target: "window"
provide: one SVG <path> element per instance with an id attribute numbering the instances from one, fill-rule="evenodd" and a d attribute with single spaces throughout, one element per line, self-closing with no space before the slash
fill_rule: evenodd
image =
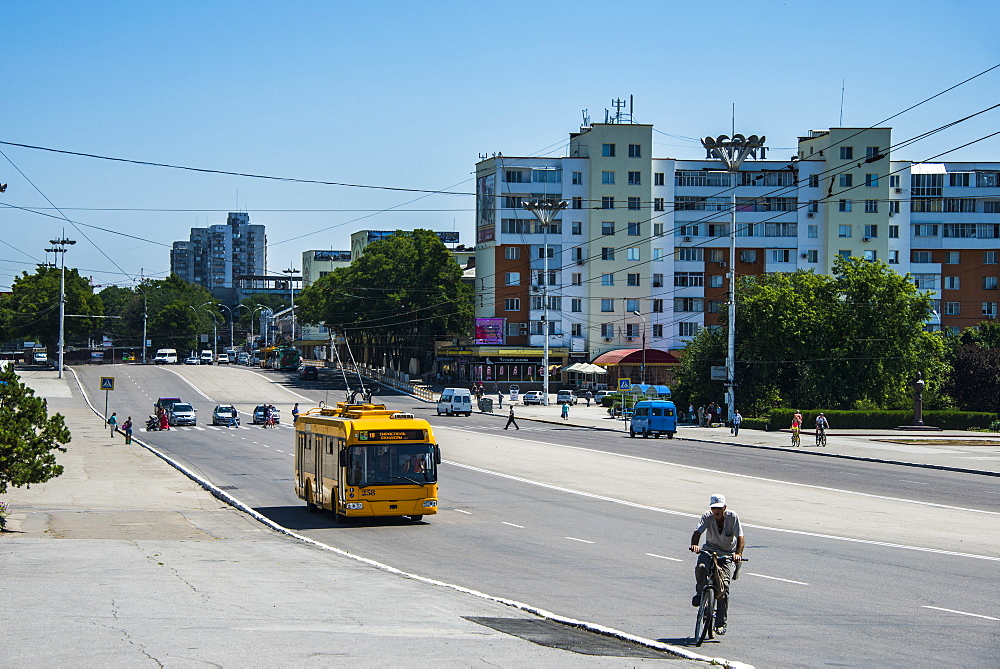
<path id="1" fill-rule="evenodd" d="M 626 310 L 629 314 L 640 310 L 640 299 L 626 299 Z"/>
<path id="2" fill-rule="evenodd" d="M 899 225 L 888 225 L 888 234 L 889 238 L 899 238 Z"/>
<path id="3" fill-rule="evenodd" d="M 583 198 L 575 195 L 572 199 L 572 209 L 583 209 Z"/>
<path id="4" fill-rule="evenodd" d="M 641 197 L 634 197 L 630 196 L 628 199 L 627 209 L 632 210 L 641 210 Z"/>
<path id="5" fill-rule="evenodd" d="M 572 298 L 571 301 L 571 312 L 578 313 L 582 312 L 582 298 Z"/>
<path id="6" fill-rule="evenodd" d="M 944 302 L 944 315 L 960 315 L 960 302 Z"/>
<path id="7" fill-rule="evenodd" d="M 615 226 L 614 222 L 604 221 L 602 224 L 602 235 L 606 236 L 610 236 L 615 234 Z"/>
<path id="8" fill-rule="evenodd" d="M 602 196 L 602 209 L 615 209 L 615 196 Z"/>
<path id="9" fill-rule="evenodd" d="M 851 258 L 851 251 L 848 249 L 842 249 L 838 251 L 838 256 L 844 259 L 848 259 Z"/>
<path id="10" fill-rule="evenodd" d="M 602 171 L 602 184 L 612 185 L 615 184 L 615 171 Z"/>
<path id="11" fill-rule="evenodd" d="M 865 213 L 878 213 L 878 200 L 865 200 Z"/>
<path id="12" fill-rule="evenodd" d="M 601 323 L 601 335 L 604 337 L 609 339 L 614 337 L 614 324 L 610 323 Z"/>
<path id="13" fill-rule="evenodd" d="M 888 264 L 899 264 L 899 250 L 889 250 L 888 253 Z"/>
<path id="14" fill-rule="evenodd" d="M 708 254 L 707 261 L 717 263 L 725 261 L 725 253 L 723 249 L 708 249 Z"/>
<path id="15" fill-rule="evenodd" d="M 932 251 L 912 251 L 911 258 L 912 263 L 933 263 L 932 255 Z"/>
<path id="16" fill-rule="evenodd" d="M 664 287 L 664 275 L 661 273 L 653 273 L 652 278 L 652 283 L 653 287 Z"/>
<path id="17" fill-rule="evenodd" d="M 839 212 L 852 212 L 852 200 L 845 199 L 841 199 L 839 202 Z"/>
<path id="18" fill-rule="evenodd" d="M 878 187 L 879 174 L 865 174 L 865 187 Z"/>
<path id="19" fill-rule="evenodd" d="M 953 213 L 976 213 L 976 198 L 947 198 L 943 200 L 943 208 L 944 212 Z"/>
<path id="20" fill-rule="evenodd" d="M 503 200 L 503 207 L 505 208 L 520 209 L 522 205 L 522 201 L 520 197 L 512 196 L 505 196 Z"/>
<path id="21" fill-rule="evenodd" d="M 581 261 L 583 260 L 583 249 L 579 246 L 572 248 L 572 255 L 574 260 Z"/>
<path id="22" fill-rule="evenodd" d="M 573 221 L 571 224 L 571 235 L 582 235 L 582 222 L 578 221 Z"/>
<path id="23" fill-rule="evenodd" d="M 665 211 L 665 199 L 661 197 L 658 197 L 653 199 L 654 205 L 654 211 Z"/>
<path id="24" fill-rule="evenodd" d="M 652 302 L 652 312 L 657 313 L 663 313 L 663 299 L 654 299 Z"/>
<path id="25" fill-rule="evenodd" d="M 986 200 L 983 202 L 984 206 L 984 213 L 1000 213 L 1000 201 L 994 200 Z"/>
<path id="26" fill-rule="evenodd" d="M 504 250 L 505 254 L 505 259 L 510 260 L 516 260 L 520 259 L 520 247 L 514 246 L 506 246 Z"/>
<path id="27" fill-rule="evenodd" d="M 704 312 L 704 299 L 700 298 L 674 298 L 674 312 Z"/>
<path id="28" fill-rule="evenodd" d="M 988 318 L 992 319 L 996 318 L 997 312 L 997 302 L 982 302 L 982 316 Z"/>
<path id="29" fill-rule="evenodd" d="M 704 262 L 704 248 L 694 248 L 680 247 L 682 248 L 677 248 L 675 252 L 677 260 L 683 262 L 687 261 L 696 262 Z"/>
<path id="30" fill-rule="evenodd" d="M 665 185 L 665 176 L 662 172 L 660 173 L 654 173 L 654 186 L 661 186 Z"/>
<path id="31" fill-rule="evenodd" d="M 849 146 L 841 146 L 840 149 L 840 160 L 853 160 L 853 147 Z"/>
<path id="32" fill-rule="evenodd" d="M 549 247 L 542 246 L 537 249 L 538 252 L 537 255 L 539 259 L 544 259 L 546 255 L 550 258 L 554 258 L 554 247 Z"/>
<path id="33" fill-rule="evenodd" d="M 637 247 L 631 247 L 627 249 L 627 259 L 630 261 L 640 261 L 640 249 Z"/>
<path id="34" fill-rule="evenodd" d="M 997 187 L 1000 183 L 1000 172 L 992 171 L 976 171 L 977 181 L 977 187 Z"/>
<path id="35" fill-rule="evenodd" d="M 838 236 L 841 238 L 852 238 L 852 225 L 848 224 L 843 224 L 838 226 Z"/>
<path id="36" fill-rule="evenodd" d="M 628 185 L 641 185 L 641 171 L 628 171 Z"/>
<path id="37" fill-rule="evenodd" d="M 531 172 L 531 178 L 532 182 L 541 183 L 560 183 L 562 179 L 561 170 L 559 169 L 534 168 Z"/>
<path id="38" fill-rule="evenodd" d="M 949 186 L 954 187 L 968 187 L 973 184 L 970 183 L 973 173 L 965 172 L 967 173 L 949 173 Z"/>
<path id="39" fill-rule="evenodd" d="M 878 238 L 878 225 L 871 224 L 873 225 L 864 225 L 864 237 L 869 238 Z"/>
<path id="40" fill-rule="evenodd" d="M 524 324 L 511 322 L 506 322 L 506 332 L 507 336 L 511 337 L 518 336 L 522 333 L 520 328 Z"/>
<path id="41" fill-rule="evenodd" d="M 740 261 L 744 263 L 756 263 L 757 257 L 756 250 L 740 250 Z"/>
<path id="42" fill-rule="evenodd" d="M 652 250 L 653 256 L 653 261 L 661 261 L 665 259 L 665 254 L 663 248 L 654 247 Z"/>
<path id="43" fill-rule="evenodd" d="M 943 208 L 942 200 L 938 198 L 913 198 L 911 201 L 911 211 L 918 213 L 938 213 L 942 212 Z"/>
<path id="44" fill-rule="evenodd" d="M 520 272 L 507 272 L 505 275 L 505 285 L 510 286 L 515 286 L 520 285 Z"/>
<path id="45" fill-rule="evenodd" d="M 571 336 L 576 337 L 582 337 L 582 324 L 578 323 L 572 323 L 571 326 Z"/>
<path id="46" fill-rule="evenodd" d="M 704 284 L 704 272 L 675 272 L 674 277 L 674 287 L 702 287 Z"/>
<path id="47" fill-rule="evenodd" d="M 709 275 L 709 286 L 713 288 L 719 288 L 723 287 L 724 283 L 724 279 L 723 275 Z"/>
<path id="48" fill-rule="evenodd" d="M 897 175 L 889 175 L 889 184 L 891 188 L 900 188 L 901 184 L 901 175 L 895 174 Z"/>
<path id="49" fill-rule="evenodd" d="M 872 158 L 876 157 L 879 153 L 879 146 L 867 146 L 866 149 L 866 158 Z"/>
<path id="50" fill-rule="evenodd" d="M 505 311 L 520 311 L 520 298 L 505 298 Z"/>
<path id="51" fill-rule="evenodd" d="M 938 236 L 938 230 L 939 226 L 936 224 L 919 224 L 914 226 L 914 235 L 918 237 L 934 237 Z"/>
<path id="52" fill-rule="evenodd" d="M 530 176 L 525 171 L 517 170 L 505 170 L 505 181 L 509 183 L 524 183 L 530 180 L 526 177 Z"/>
<path id="53" fill-rule="evenodd" d="M 955 238 L 972 238 L 977 236 L 977 225 L 972 223 L 945 223 L 943 226 L 943 236 Z"/>
<path id="54" fill-rule="evenodd" d="M 682 322 L 677 325 L 679 326 L 678 333 L 680 337 L 692 337 L 696 335 L 698 330 L 698 324 L 693 322 Z"/>
<path id="55" fill-rule="evenodd" d="M 960 290 L 960 276 L 949 276 L 944 278 L 944 289 L 951 290 Z"/>
<path id="56" fill-rule="evenodd" d="M 627 286 L 640 286 L 640 273 L 627 273 Z"/>
<path id="57" fill-rule="evenodd" d="M 678 235 L 685 236 L 699 236 L 699 227 L 697 224 L 689 223 L 686 224 L 682 223 L 676 230 Z"/>
<path id="58" fill-rule="evenodd" d="M 983 277 L 983 290 L 998 290 L 998 277 L 992 276 Z"/>
<path id="59" fill-rule="evenodd" d="M 655 338 L 663 338 L 663 324 L 652 324 L 652 336 Z"/>
<path id="60" fill-rule="evenodd" d="M 771 263 L 786 263 L 790 262 L 791 249 L 771 249 Z"/>
<path id="61" fill-rule="evenodd" d="M 900 214 L 900 200 L 892 200 L 888 202 L 889 208 L 889 215 Z"/>
<path id="62" fill-rule="evenodd" d="M 601 312 L 608 313 L 614 313 L 614 298 L 601 298 Z"/>
<path id="63" fill-rule="evenodd" d="M 941 197 L 943 184 L 943 174 L 911 174 L 911 196 L 916 197 Z"/>
<path id="64" fill-rule="evenodd" d="M 571 273 L 571 284 L 575 286 L 582 285 L 582 273 Z"/>
<path id="65" fill-rule="evenodd" d="M 630 158 L 637 158 L 641 157 L 641 144 L 629 144 L 629 154 L 628 154 Z"/>
<path id="66" fill-rule="evenodd" d="M 817 188 L 819 187 L 819 174 L 812 174 L 808 176 L 808 187 Z"/>
<path id="67" fill-rule="evenodd" d="M 850 173 L 843 173 L 839 175 L 839 186 L 843 188 L 852 187 L 853 185 L 853 175 Z"/>
<path id="68" fill-rule="evenodd" d="M 710 313 L 719 313 L 722 305 L 722 301 L 718 300 L 707 300 L 706 311 Z"/>
<path id="69" fill-rule="evenodd" d="M 818 211 L 819 204 L 817 200 L 810 200 L 808 207 L 808 213 L 817 213 Z"/>
<path id="70" fill-rule="evenodd" d="M 614 286 L 614 273 L 603 273 L 601 276 L 601 281 L 603 286 Z"/>
<path id="71" fill-rule="evenodd" d="M 572 171 L 572 185 L 583 185 L 583 173 L 578 171 Z"/>
<path id="72" fill-rule="evenodd" d="M 998 264 L 998 251 L 985 251 L 983 263 L 986 264 Z"/>
<path id="73" fill-rule="evenodd" d="M 640 236 L 641 232 L 641 226 L 640 222 L 628 222 L 627 227 L 627 234 L 631 236 Z"/>
<path id="74" fill-rule="evenodd" d="M 601 260 L 614 260 L 615 251 L 615 247 L 602 247 L 601 256 Z"/>
<path id="75" fill-rule="evenodd" d="M 961 255 L 959 251 L 945 251 L 945 264 L 960 264 L 960 255 Z"/>
<path id="76" fill-rule="evenodd" d="M 918 289 L 927 290 L 938 290 L 938 280 L 939 278 L 937 274 L 913 274 L 912 277 L 914 284 Z"/>
<path id="77" fill-rule="evenodd" d="M 877 260 L 877 251 L 875 250 L 867 249 L 863 251 L 863 259 L 869 262 L 873 262 Z"/>
<path id="78" fill-rule="evenodd" d="M 807 225 L 807 237 L 813 239 L 818 238 L 818 225 Z"/>
<path id="79" fill-rule="evenodd" d="M 615 144 L 611 143 L 603 143 L 602 146 L 602 156 L 607 157 L 615 157 Z"/>

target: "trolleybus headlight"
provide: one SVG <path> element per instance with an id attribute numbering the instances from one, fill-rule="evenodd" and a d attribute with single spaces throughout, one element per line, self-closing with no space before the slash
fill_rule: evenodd
<path id="1" fill-rule="evenodd" d="M 422 504 L 423 507 L 437 507 L 437 500 L 424 500 Z"/>
<path id="2" fill-rule="evenodd" d="M 363 509 L 363 503 L 357 502 L 350 502 L 346 504 L 346 508 L 350 510 L 358 510 Z"/>

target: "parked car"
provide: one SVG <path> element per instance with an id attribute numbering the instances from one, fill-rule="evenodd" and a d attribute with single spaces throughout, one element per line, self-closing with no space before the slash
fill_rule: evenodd
<path id="1" fill-rule="evenodd" d="M 213 411 L 212 425 L 221 425 L 239 427 L 240 423 L 239 414 L 233 405 L 217 405 Z"/>
<path id="2" fill-rule="evenodd" d="M 228 354 L 219 354 L 216 359 L 217 364 L 229 364 L 230 360 Z"/>
<path id="3" fill-rule="evenodd" d="M 556 403 L 560 405 L 567 403 L 574 406 L 578 401 L 578 397 L 575 395 L 573 390 L 565 389 L 557 392 Z"/>
<path id="4" fill-rule="evenodd" d="M 318 371 L 317 367 L 313 366 L 304 366 L 299 369 L 299 375 L 300 379 L 305 380 L 318 380 Z"/>
<path id="5" fill-rule="evenodd" d="M 594 401 L 599 404 L 601 404 L 604 397 L 611 393 L 606 390 L 600 390 L 595 393 L 594 397 Z"/>
<path id="6" fill-rule="evenodd" d="M 268 405 L 259 405 L 254 408 L 252 423 L 255 424 L 264 424 L 266 421 L 266 409 Z M 280 413 L 278 409 L 271 404 L 271 413 L 276 423 L 280 423 Z"/>
<path id="7" fill-rule="evenodd" d="M 43 364 L 48 361 L 47 352 L 43 351 L 37 351 L 33 353 L 33 362 L 36 364 Z"/>
<path id="8" fill-rule="evenodd" d="M 527 391 L 522 398 L 522 403 L 525 405 L 533 404 L 538 405 L 542 405 L 544 402 L 544 393 L 540 391 Z"/>
<path id="9" fill-rule="evenodd" d="M 178 426 L 189 425 L 193 426 L 197 424 L 196 411 L 192 405 L 186 403 L 178 402 L 172 405 L 168 412 L 168 423 L 173 426 Z"/>
<path id="10" fill-rule="evenodd" d="M 200 363 L 198 356 L 190 356 L 185 359 L 184 365 L 199 365 Z"/>

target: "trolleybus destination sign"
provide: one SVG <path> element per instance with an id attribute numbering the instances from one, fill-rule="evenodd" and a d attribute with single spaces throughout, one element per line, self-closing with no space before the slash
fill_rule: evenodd
<path id="1" fill-rule="evenodd" d="M 356 433 L 356 439 L 359 441 L 417 441 L 425 439 L 425 430 L 361 430 Z"/>

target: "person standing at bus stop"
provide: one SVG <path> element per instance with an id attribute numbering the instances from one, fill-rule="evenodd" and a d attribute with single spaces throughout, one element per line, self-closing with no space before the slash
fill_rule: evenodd
<path id="1" fill-rule="evenodd" d="M 507 430 L 512 423 L 516 429 L 519 430 L 519 427 L 515 421 L 515 417 L 513 405 L 511 405 L 509 411 L 508 420 L 503 430 Z"/>
<path id="2" fill-rule="evenodd" d="M 127 419 L 122 425 L 122 430 L 125 436 L 125 444 L 127 445 L 132 443 L 133 423 L 130 415 Z"/>

